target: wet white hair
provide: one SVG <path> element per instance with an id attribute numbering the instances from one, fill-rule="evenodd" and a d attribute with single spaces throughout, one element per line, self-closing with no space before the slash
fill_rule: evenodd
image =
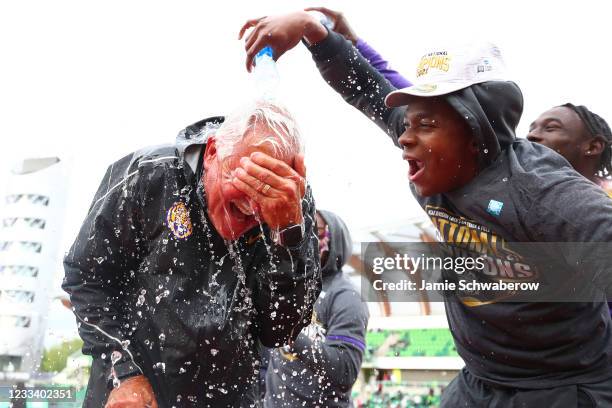
<path id="1" fill-rule="evenodd" d="M 259 126 L 264 126 L 270 130 L 270 134 L 255 135 L 251 142 L 251 146 L 256 146 L 268 143 L 273 147 L 275 157 L 284 160 L 290 160 L 295 154 L 302 153 L 304 149 L 299 129 L 294 119 L 287 109 L 277 103 L 264 100 L 256 100 L 229 114 L 215 134 L 217 153 L 218 159 L 221 160 L 231 155 L 239 144 L 245 141 L 246 136 L 254 129 Z"/>

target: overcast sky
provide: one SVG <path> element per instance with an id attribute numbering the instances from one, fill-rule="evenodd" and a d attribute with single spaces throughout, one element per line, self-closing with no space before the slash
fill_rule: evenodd
<path id="1" fill-rule="evenodd" d="M 204 117 L 223 114 L 250 97 L 253 83 L 244 69 L 243 47 L 236 34 L 246 18 L 281 13 L 317 3 L 298 1 L 215 2 L 101 1 L 3 2 L 0 8 L 0 36 L 2 40 L 0 137 L 4 164 L 22 156 L 51 155 L 74 159 L 73 180 L 57 180 L 73 186 L 65 232 L 74 236 L 107 164 L 144 145 L 172 142 L 179 129 Z M 525 111 L 518 133 L 523 136 L 530 121 L 548 107 L 568 101 L 585 104 L 605 117 L 612 118 L 612 107 L 607 101 L 610 86 L 608 79 L 612 67 L 609 46 L 609 14 L 599 2 L 506 2 L 408 1 L 332 2 L 324 4 L 344 11 L 358 34 L 386 56 L 400 72 L 411 78 L 417 59 L 428 46 L 450 40 L 487 39 L 500 45 L 511 74 L 525 94 Z M 409 192 L 406 176 L 407 166 L 382 132 L 344 103 L 321 81 L 306 49 L 301 44 L 280 60 L 281 98 L 296 115 L 306 136 L 308 171 L 319 205 L 339 212 L 353 229 L 412 216 L 418 209 Z"/>
<path id="2" fill-rule="evenodd" d="M 222 115 L 251 97 L 253 84 L 244 67 L 244 52 L 236 36 L 244 20 L 263 15 L 276 14 L 322 3 L 298 1 L 103 1 L 22 1 L 0 2 L 0 148 L 2 169 L 22 157 L 55 155 L 73 161 L 72 179 L 56 181 L 70 186 L 64 241 L 66 250 L 75 235 L 107 165 L 126 154 L 145 145 L 171 143 L 180 129 L 207 116 Z M 464 1 L 437 1 L 423 2 L 378 0 L 374 2 L 324 2 L 326 6 L 344 11 L 357 33 L 392 62 L 394 67 L 411 78 L 417 59 L 430 46 L 458 40 L 483 39 L 499 44 L 513 80 L 519 84 L 525 96 L 525 111 L 517 133 L 523 137 L 530 122 L 545 109 L 569 101 L 585 105 L 612 121 L 612 106 L 608 101 L 612 68 L 609 42 L 611 21 L 606 2 L 588 1 L 575 2 L 545 1 L 520 2 Z M 407 165 L 383 133 L 344 102 L 321 80 L 306 49 L 301 44 L 280 60 L 281 98 L 298 119 L 306 139 L 308 172 L 318 205 L 341 214 L 352 231 L 422 215 L 408 189 Z"/>

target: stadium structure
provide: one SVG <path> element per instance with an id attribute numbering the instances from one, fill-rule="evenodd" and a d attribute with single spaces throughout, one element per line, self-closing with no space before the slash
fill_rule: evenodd
<path id="1" fill-rule="evenodd" d="M 66 164 L 56 157 L 23 159 L 7 173 L 3 174 L 0 190 L 0 332 L 7 334 L 0 336 L 0 384 L 8 385 L 28 381 L 37 373 L 41 358 L 48 311 L 51 302 L 53 279 L 61 266 L 60 241 L 63 224 L 68 175 Z"/>

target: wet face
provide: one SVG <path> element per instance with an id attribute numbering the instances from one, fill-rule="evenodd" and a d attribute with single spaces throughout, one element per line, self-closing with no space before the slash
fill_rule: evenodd
<path id="1" fill-rule="evenodd" d="M 398 140 L 403 149 L 403 157 L 409 164 L 408 178 L 416 188 L 418 195 L 427 196 L 452 191 L 463 186 L 477 174 L 478 168 L 478 151 L 477 144 L 467 124 L 455 110 L 443 98 L 411 98 L 405 115 L 404 124 L 405 130 Z"/>
<path id="2" fill-rule="evenodd" d="M 207 198 L 208 214 L 215 228 L 222 238 L 230 240 L 237 239 L 249 230 L 259 224 L 257 218 L 258 208 L 251 201 L 246 194 L 235 188 L 231 181 L 233 171 L 240 166 L 240 158 L 246 157 L 255 152 L 262 152 L 275 158 L 275 152 L 270 142 L 258 143 L 263 137 L 273 134 L 267 127 L 257 126 L 245 135 L 244 141 L 237 146 L 231 154 L 221 160 L 217 155 L 216 140 L 212 136 L 207 143 L 204 159 L 205 172 L 203 178 Z M 291 165 L 289 161 L 285 162 Z"/>
<path id="3" fill-rule="evenodd" d="M 574 168 L 579 168 L 584 157 L 585 150 L 589 150 L 585 147 L 589 139 L 587 132 L 580 118 L 576 112 L 567 107 L 556 107 L 543 113 L 531 124 L 527 139 L 533 142 L 542 144 L 556 151 L 567 159 Z"/>

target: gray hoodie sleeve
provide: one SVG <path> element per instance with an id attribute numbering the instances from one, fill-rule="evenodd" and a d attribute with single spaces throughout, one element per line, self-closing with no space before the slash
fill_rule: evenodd
<path id="1" fill-rule="evenodd" d="M 398 146 L 397 138 L 403 133 L 403 120 L 405 108 L 389 108 L 384 105 L 384 98 L 395 89 L 359 52 L 352 44 L 339 34 L 330 30 L 328 35 L 323 41 L 308 47 L 317 66 L 323 78 L 334 90 L 340 94 L 347 103 L 359 110 L 390 136 L 394 144 Z"/>
<path id="2" fill-rule="evenodd" d="M 345 289 L 334 293 L 329 293 L 325 300 L 328 304 L 328 314 L 329 318 L 326 336 L 324 341 L 312 340 L 303 330 L 298 336 L 293 345 L 293 350 L 298 356 L 313 372 L 324 377 L 326 381 L 332 383 L 346 392 L 351 388 L 357 378 L 365 349 L 365 337 L 368 318 L 368 311 L 366 306 L 361 300 L 360 296 L 355 290 Z"/>
<path id="3" fill-rule="evenodd" d="M 600 188 L 579 176 L 569 177 L 540 192 L 533 201 L 532 209 L 525 212 L 526 224 L 534 235 L 533 240 L 537 242 L 558 242 L 561 247 L 558 252 L 565 260 L 568 265 L 575 265 L 579 273 L 583 273 L 585 278 L 597 288 L 608 288 L 608 293 L 612 284 L 612 201 Z"/>

